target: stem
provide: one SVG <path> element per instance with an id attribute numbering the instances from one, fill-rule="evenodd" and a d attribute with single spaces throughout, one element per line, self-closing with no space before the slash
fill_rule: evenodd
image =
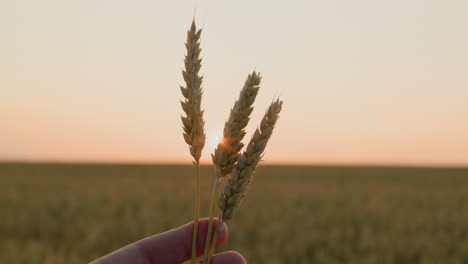
<path id="1" fill-rule="evenodd" d="M 209 252 L 211 239 L 213 225 L 213 221 L 215 208 L 215 202 L 216 196 L 219 191 L 219 186 L 221 186 L 220 181 L 221 183 L 221 178 L 216 173 L 213 189 L 210 205 L 210 215 L 208 228 L 204 253 L 204 260 L 207 261 L 207 257 Z"/>
<path id="2" fill-rule="evenodd" d="M 220 222 L 219 222 L 212 239 L 210 248 L 207 259 L 207 264 L 210 264 L 211 262 L 212 255 L 214 254 L 215 247 L 216 243 L 219 233 L 220 232 L 223 225 L 223 221 L 222 218 Z"/>
<path id="3" fill-rule="evenodd" d="M 200 202 L 200 164 L 197 160 L 195 167 L 196 165 L 196 192 L 194 220 L 194 227 L 192 237 L 192 256 L 191 263 L 194 264 L 196 263 L 197 251 L 197 245 L 198 225 L 199 220 Z"/>

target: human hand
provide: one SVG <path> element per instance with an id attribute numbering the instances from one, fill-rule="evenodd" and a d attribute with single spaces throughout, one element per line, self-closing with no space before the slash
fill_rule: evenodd
<path id="1" fill-rule="evenodd" d="M 98 259 L 89 264 L 179 264 L 191 259 L 192 238 L 193 226 L 193 222 L 177 228 L 137 241 Z M 238 253 L 233 251 L 227 251 L 213 256 L 211 264 L 245 264 L 246 262 L 242 256 Z M 209 218 L 199 219 L 197 242 L 197 255 L 202 256 L 205 247 Z M 224 223 L 224 228 L 220 232 L 216 244 L 216 249 L 228 240 L 228 231 L 227 227 Z M 216 218 L 213 225 L 213 232 L 216 228 L 218 222 Z"/>

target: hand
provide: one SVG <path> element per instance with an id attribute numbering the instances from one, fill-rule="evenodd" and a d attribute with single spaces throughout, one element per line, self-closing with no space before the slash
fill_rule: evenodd
<path id="1" fill-rule="evenodd" d="M 89 263 L 92 264 L 179 264 L 191 259 L 192 238 L 193 226 L 193 222 L 182 226 L 144 239 L 131 244 Z M 211 264 L 245 264 L 246 262 L 238 252 L 228 251 L 213 256 Z M 205 218 L 199 221 L 197 241 L 197 255 L 202 256 L 204 251 L 209 219 Z M 224 228 L 219 234 L 216 245 L 216 249 L 228 240 L 228 231 L 227 227 L 224 223 Z M 213 233 L 216 228 L 218 222 L 216 218 L 213 225 Z"/>

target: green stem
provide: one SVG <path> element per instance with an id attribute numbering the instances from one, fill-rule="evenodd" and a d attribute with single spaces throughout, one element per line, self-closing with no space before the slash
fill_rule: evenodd
<path id="1" fill-rule="evenodd" d="M 194 264 L 196 263 L 197 251 L 197 244 L 198 224 L 199 220 L 200 202 L 200 166 L 199 162 L 196 162 L 196 192 L 194 220 L 194 227 L 192 237 L 192 256 L 191 263 Z"/>
<path id="2" fill-rule="evenodd" d="M 216 196 L 219 191 L 219 186 L 221 186 L 220 181 L 221 183 L 221 178 L 216 174 L 211 198 L 210 207 L 210 215 L 208 228 L 204 253 L 204 260 L 207 261 L 207 257 L 209 252 L 212 232 L 214 215 L 215 209 L 215 202 Z"/>
<path id="3" fill-rule="evenodd" d="M 220 222 L 219 222 L 212 239 L 210 249 L 208 253 L 207 262 L 207 264 L 210 264 L 211 262 L 212 255 L 214 254 L 215 247 L 216 243 L 219 233 L 222 229 L 223 223 L 222 218 Z"/>

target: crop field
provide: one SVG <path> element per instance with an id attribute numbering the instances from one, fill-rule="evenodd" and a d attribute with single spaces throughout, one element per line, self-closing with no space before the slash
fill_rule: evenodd
<path id="1" fill-rule="evenodd" d="M 262 166 L 257 170 L 256 177 L 245 202 L 229 224 L 230 240 L 220 250 L 238 250 L 249 263 L 384 263 L 439 263 L 443 264 L 468 263 L 468 169 L 349 167 Z M 193 215 L 194 179 L 193 168 L 189 166 L 153 165 L 108 165 L 0 164 L 0 263 L 5 264 L 82 264 L 139 239 L 179 226 L 192 220 Z M 208 199 L 213 175 L 213 167 L 202 167 L 202 189 L 203 193 L 202 216 L 207 216 Z"/>

